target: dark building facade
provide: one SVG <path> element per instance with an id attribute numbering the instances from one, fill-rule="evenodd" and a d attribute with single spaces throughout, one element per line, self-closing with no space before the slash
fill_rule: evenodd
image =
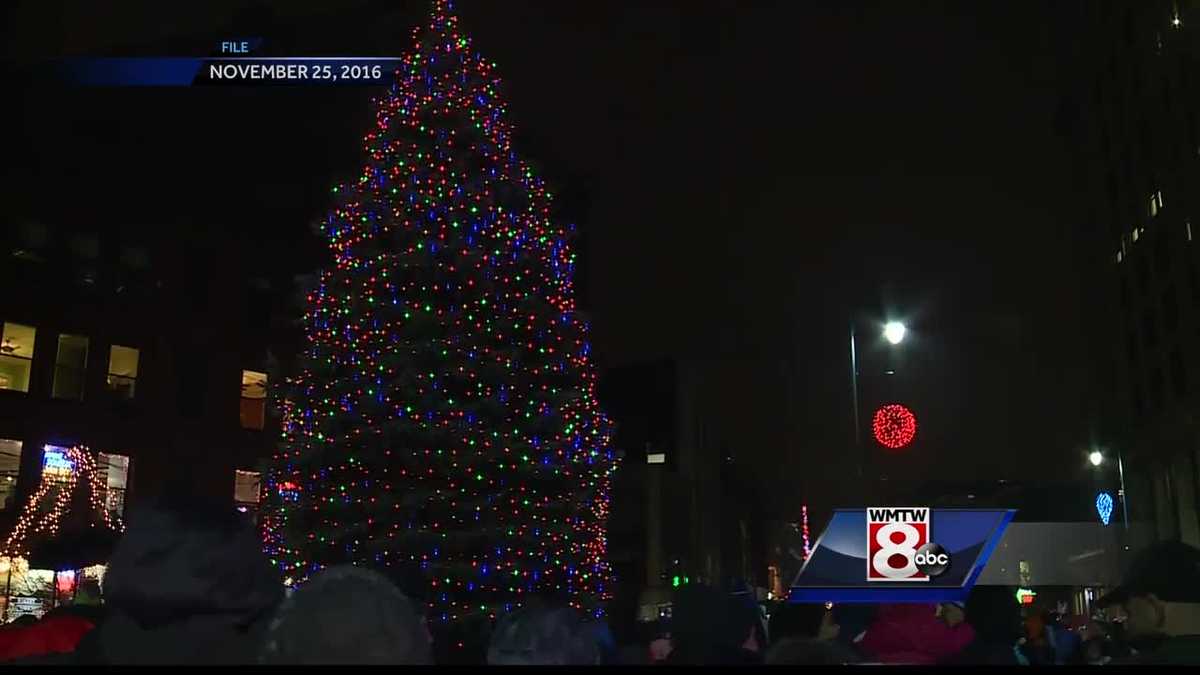
<path id="1" fill-rule="evenodd" d="M 1082 197 L 1080 251 L 1088 262 L 1088 316 L 1092 317 L 1096 370 L 1095 446 L 1106 458 L 1097 470 L 1118 490 L 1122 468 L 1130 519 L 1155 525 L 1158 536 L 1200 544 L 1200 419 L 1196 418 L 1200 382 L 1200 251 L 1200 196 L 1195 187 L 1200 176 L 1200 88 L 1200 4 L 1185 0 L 1149 0 L 1141 2 L 1082 2 L 1075 27 L 1080 31 L 1080 75 L 1064 127 L 1078 155 L 1077 187 Z"/>
<path id="2" fill-rule="evenodd" d="M 54 446 L 85 445 L 99 454 L 109 509 L 118 511 L 167 491 L 182 490 L 253 510 L 258 499 L 257 464 L 272 451 L 279 425 L 267 398 L 279 372 L 272 348 L 288 350 L 290 325 L 284 321 L 288 284 L 265 271 L 265 253 L 227 233 L 201 227 L 121 228 L 76 228 L 25 221 L 13 224 L 0 273 L 9 292 L 0 303 L 3 343 L 0 366 L 0 475 L 5 490 L 1 526 L 7 531 L 22 505 L 38 487 L 44 463 L 55 458 Z"/>
<path id="3" fill-rule="evenodd" d="M 600 397 L 605 409 L 617 424 L 616 445 L 625 455 L 615 481 L 609 537 L 610 555 L 624 589 L 630 596 L 642 598 L 643 612 L 657 602 L 665 602 L 677 576 L 681 583 L 702 582 L 729 588 L 766 585 L 766 508 L 761 489 L 750 470 L 738 461 L 738 440 L 725 432 L 723 400 L 727 392 L 720 391 L 711 375 L 716 366 L 709 361 L 663 360 L 610 369 L 601 379 Z"/>

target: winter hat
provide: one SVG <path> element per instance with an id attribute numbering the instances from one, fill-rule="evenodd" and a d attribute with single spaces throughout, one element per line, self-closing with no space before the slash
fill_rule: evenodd
<path id="1" fill-rule="evenodd" d="M 414 604 L 387 579 L 376 572 L 347 565 L 322 570 L 287 598 L 271 623 L 260 660 L 264 663 L 305 665 L 318 664 L 380 665 L 430 664 L 430 638 L 422 617 Z"/>

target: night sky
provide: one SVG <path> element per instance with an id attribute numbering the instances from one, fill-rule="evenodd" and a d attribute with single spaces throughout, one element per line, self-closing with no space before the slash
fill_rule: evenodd
<path id="1" fill-rule="evenodd" d="M 520 150 L 570 193 L 587 195 L 575 210 L 586 233 L 584 279 L 598 357 L 605 368 L 665 356 L 701 361 L 712 420 L 738 457 L 773 486 L 781 508 L 792 510 L 797 480 L 825 504 L 841 488 L 851 434 L 846 332 L 853 311 L 876 312 L 884 300 L 911 323 L 923 427 L 930 442 L 891 469 L 898 477 L 1040 478 L 1078 470 L 1078 452 L 1087 439 L 1088 367 L 1073 228 L 1077 224 L 1065 144 L 1055 133 L 1056 112 L 1074 54 L 1070 22 L 1039 2 L 598 2 L 458 0 L 462 25 L 506 79 Z M 11 112 L 27 133 L 11 138 L 5 195 L 15 214 L 55 221 L 166 227 L 185 220 L 248 233 L 269 249 L 286 246 L 297 255 L 281 259 L 297 272 L 318 265 L 320 248 L 306 226 L 323 215 L 332 181 L 354 174 L 369 115 L 368 89 L 70 90 L 38 87 L 25 90 Z M 7 58 L 22 61 L 62 55 L 188 55 L 205 53 L 228 35 L 260 34 L 274 55 L 398 55 L 426 3 L 358 2 L 197 3 L 181 8 L 159 2 L 126 2 L 98 7 L 30 3 L 16 7 L 8 23 Z M 789 421 L 781 366 L 793 358 L 801 375 L 793 421 Z"/>

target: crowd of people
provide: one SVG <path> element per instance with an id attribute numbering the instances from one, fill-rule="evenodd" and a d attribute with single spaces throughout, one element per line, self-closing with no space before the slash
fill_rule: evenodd
<path id="1" fill-rule="evenodd" d="M 619 645 L 608 625 L 551 598 L 532 599 L 497 621 L 480 643 L 477 662 L 498 665 L 553 665 L 954 664 L 959 665 L 1200 664 L 1200 550 L 1179 542 L 1161 542 L 1139 555 L 1124 584 L 1100 600 L 1095 617 L 1072 617 L 1059 610 L 1023 614 L 1012 588 L 976 587 L 964 603 L 871 606 L 783 604 L 772 609 L 767 620 L 754 600 L 701 585 L 682 586 L 674 599 L 671 618 L 642 639 Z M 427 664 L 444 662 L 439 641 L 424 618 L 421 603 L 380 573 L 351 565 L 327 568 L 288 594 L 279 573 L 260 551 L 260 540 L 246 522 L 224 509 L 162 504 L 134 515 L 111 558 L 104 580 L 104 605 L 67 605 L 38 618 L 24 617 L 0 628 L 0 661 L 33 664 Z"/>

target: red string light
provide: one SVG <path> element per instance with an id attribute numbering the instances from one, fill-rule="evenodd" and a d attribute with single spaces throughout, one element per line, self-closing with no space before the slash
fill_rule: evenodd
<path id="1" fill-rule="evenodd" d="M 875 412 L 872 425 L 874 437 L 883 447 L 894 450 L 903 448 L 911 443 L 915 436 L 917 426 L 915 415 L 907 408 L 899 404 L 889 404 L 883 406 Z"/>

